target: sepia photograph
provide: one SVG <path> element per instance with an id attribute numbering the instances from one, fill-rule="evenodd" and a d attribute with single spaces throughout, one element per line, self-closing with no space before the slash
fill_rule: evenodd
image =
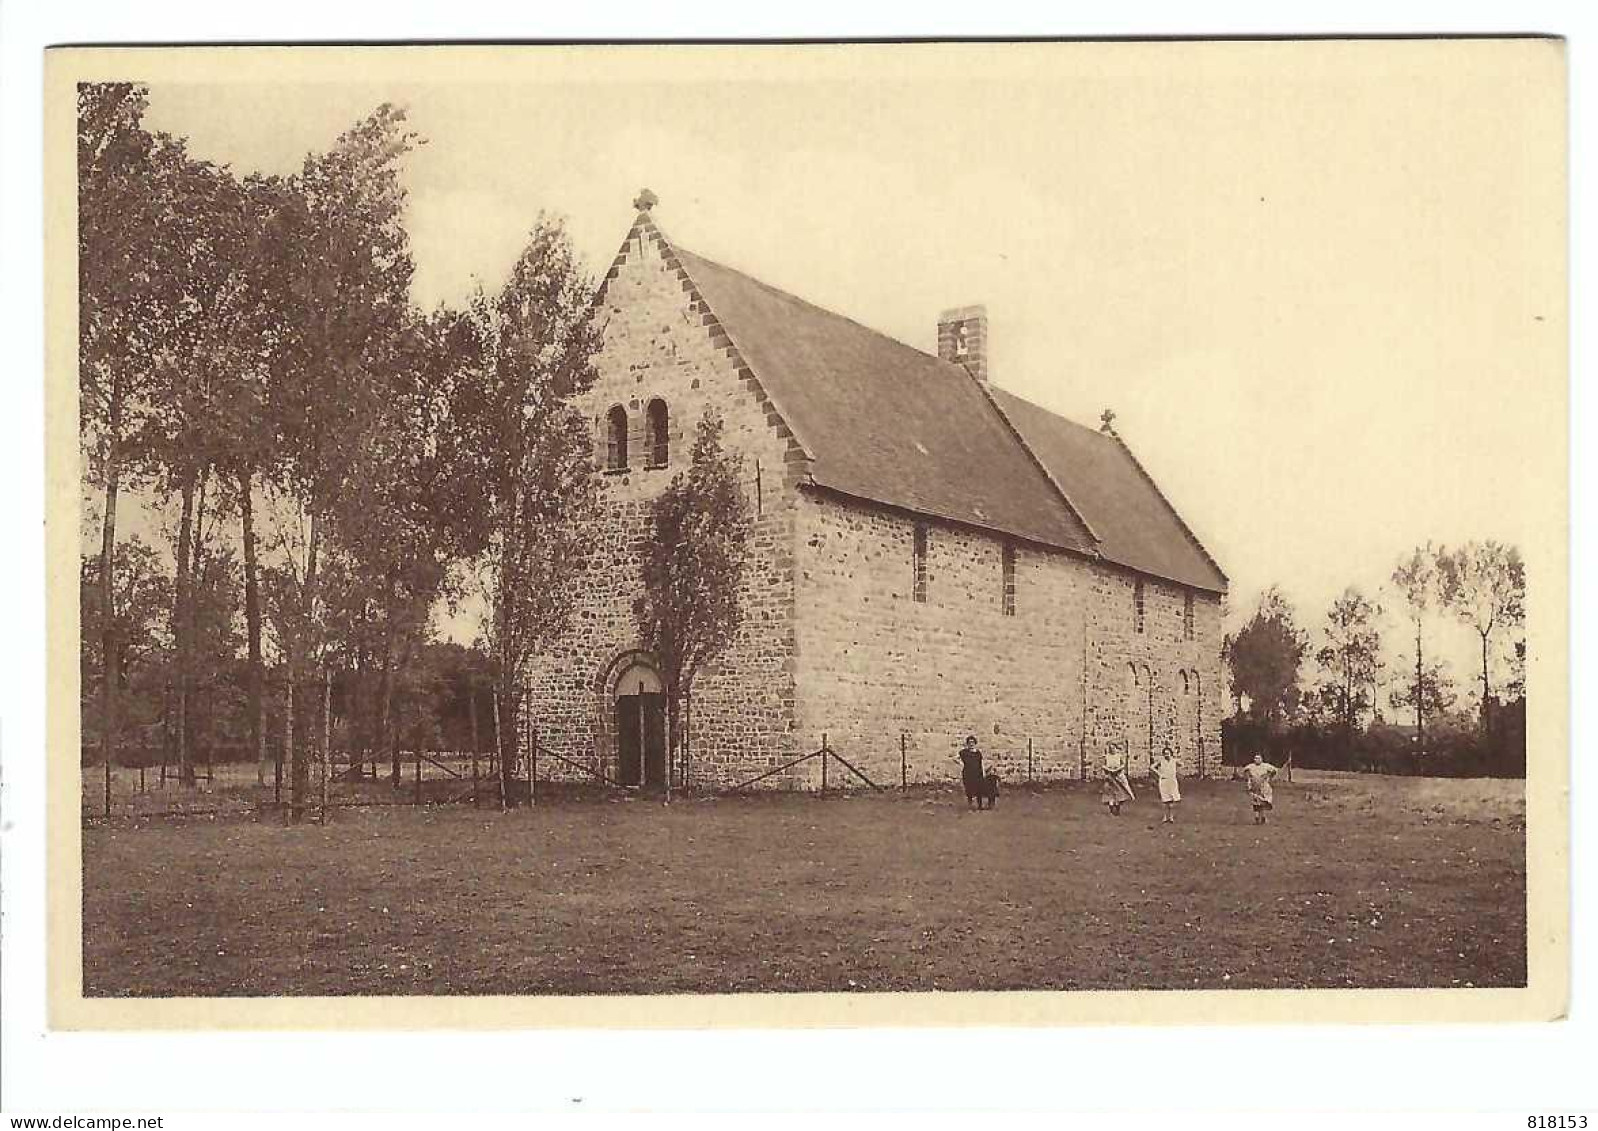
<path id="1" fill-rule="evenodd" d="M 427 1023 L 386 1001 L 475 1000 L 525 1024 L 639 1024 L 638 1001 L 708 1024 L 745 1001 L 809 1023 L 1025 1020 L 1557 1018 L 1568 986 L 1566 62 L 1557 38 L 1395 40 L 52 49 L 46 62 L 51 556 L 52 1006 L 67 1027 L 248 1026 L 270 1019 Z"/>

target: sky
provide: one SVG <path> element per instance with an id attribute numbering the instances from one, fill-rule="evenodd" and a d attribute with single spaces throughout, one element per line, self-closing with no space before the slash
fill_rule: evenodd
<path id="1" fill-rule="evenodd" d="M 1231 579 L 1232 624 L 1276 583 L 1313 628 L 1346 585 L 1380 597 L 1396 559 L 1418 543 L 1492 538 L 1525 547 L 1535 584 L 1537 547 L 1564 544 L 1563 511 L 1536 504 L 1565 465 L 1563 61 L 1546 43 L 1405 43 L 1037 45 L 1024 48 L 608 49 L 446 55 L 358 68 L 308 64 L 177 70 L 153 79 L 149 125 L 188 137 L 194 154 L 245 171 L 288 173 L 382 101 L 401 103 L 427 144 L 405 160 L 417 302 L 431 308 L 500 282 L 541 210 L 562 214 L 586 262 L 601 273 L 620 244 L 641 186 L 657 193 L 656 220 L 673 241 L 932 353 L 939 310 L 983 302 L 990 316 L 990 375 L 996 384 L 1086 424 L 1112 406 L 1119 431 Z M 1479 663 L 1465 629 L 1436 627 L 1462 685 Z"/>

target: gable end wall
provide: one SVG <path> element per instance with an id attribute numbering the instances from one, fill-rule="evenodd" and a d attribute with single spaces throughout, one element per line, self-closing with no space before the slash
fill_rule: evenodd
<path id="1" fill-rule="evenodd" d="M 633 229 L 607 278 L 597 314 L 604 328 L 595 384 L 579 398 L 593 430 L 596 467 L 603 468 L 607 451 L 606 412 L 619 403 L 629 416 L 629 471 L 600 471 L 603 513 L 568 631 L 534 659 L 527 672 L 529 726 L 538 728 L 540 748 L 612 777 L 617 770 L 611 681 L 640 644 L 631 609 L 640 589 L 642 550 L 650 535 L 649 504 L 688 464 L 698 421 L 708 405 L 722 414 L 724 446 L 742 455 L 746 494 L 756 515 L 741 597 L 743 624 L 733 645 L 698 677 L 689 706 L 689 782 L 697 788 L 729 784 L 793 757 L 793 601 L 792 538 L 796 472 L 795 443 L 714 319 L 687 283 L 675 256 L 646 220 Z M 657 396 L 668 403 L 670 418 L 670 461 L 665 468 L 645 468 L 645 408 Z M 540 764 L 540 776 L 591 781 L 589 775 L 550 757 Z"/>

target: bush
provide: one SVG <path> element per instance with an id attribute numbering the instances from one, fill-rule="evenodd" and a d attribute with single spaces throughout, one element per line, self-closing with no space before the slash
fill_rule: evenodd
<path id="1" fill-rule="evenodd" d="M 156 745 L 126 743 L 117 745 L 114 765 L 127 768 L 152 767 L 160 765 L 163 751 L 161 747 Z M 102 765 L 102 754 L 99 742 L 84 742 L 81 746 L 81 765 L 86 767 Z"/>
<path id="2" fill-rule="evenodd" d="M 1352 765 L 1348 768 L 1367 772 L 1397 774 L 1419 774 L 1417 749 L 1413 736 L 1408 730 L 1377 722 L 1356 736 L 1352 754 Z"/>
<path id="3" fill-rule="evenodd" d="M 1427 726 L 1423 750 L 1412 727 L 1379 722 L 1349 736 L 1340 725 L 1307 720 L 1277 726 L 1245 715 L 1222 720 L 1222 763 L 1231 767 L 1247 763 L 1256 752 L 1279 766 L 1291 758 L 1294 765 L 1304 768 L 1450 777 L 1522 777 L 1525 772 L 1525 702 L 1517 700 L 1493 706 L 1491 731 L 1484 736 L 1474 715 L 1444 715 Z"/>
<path id="4" fill-rule="evenodd" d="M 1249 762 L 1255 753 L 1260 753 L 1270 762 L 1282 764 L 1291 753 L 1290 732 L 1282 728 L 1273 726 L 1268 721 L 1245 715 L 1222 719 L 1222 765 L 1238 766 Z"/>

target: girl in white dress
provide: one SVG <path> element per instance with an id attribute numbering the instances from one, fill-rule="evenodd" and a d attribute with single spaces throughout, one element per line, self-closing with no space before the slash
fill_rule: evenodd
<path id="1" fill-rule="evenodd" d="M 1152 769 L 1157 779 L 1163 810 L 1161 823 L 1175 823 L 1175 806 L 1181 799 L 1179 787 L 1177 761 L 1167 744 L 1153 764 Z"/>

